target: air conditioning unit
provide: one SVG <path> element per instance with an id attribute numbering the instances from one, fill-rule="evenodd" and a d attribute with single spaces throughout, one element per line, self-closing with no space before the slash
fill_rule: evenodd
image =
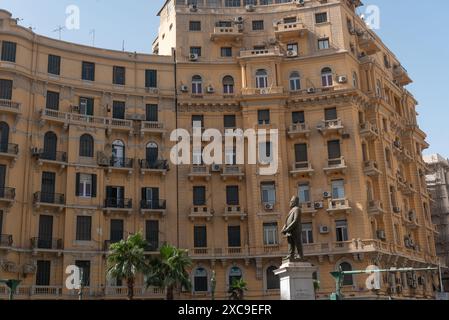
<path id="1" fill-rule="evenodd" d="M 245 8 L 247 12 L 254 12 L 255 10 L 255 6 L 251 4 L 247 5 L 246 4 Z"/>
<path id="2" fill-rule="evenodd" d="M 181 92 L 188 92 L 188 86 L 186 85 L 182 85 L 181 88 Z"/>
<path id="3" fill-rule="evenodd" d="M 324 208 L 324 203 L 322 202 L 315 202 L 314 205 L 315 210 L 319 210 Z"/>
<path id="4" fill-rule="evenodd" d="M 215 164 L 214 163 L 211 167 L 211 171 L 214 172 L 221 172 L 221 165 Z"/>
<path id="5" fill-rule="evenodd" d="M 381 240 L 386 240 L 386 235 L 384 230 L 378 230 L 377 233 L 377 238 Z"/>
<path id="6" fill-rule="evenodd" d="M 239 17 L 235 17 L 234 20 L 235 23 L 240 24 L 244 22 L 244 18 L 241 16 L 237 16 Z"/>
<path id="7" fill-rule="evenodd" d="M 316 89 L 311 87 L 312 88 L 308 88 L 307 91 L 308 94 L 312 94 L 316 92 Z"/>
<path id="8" fill-rule="evenodd" d="M 287 53 L 287 57 L 296 57 L 298 56 L 298 52 L 294 50 L 288 50 Z"/>
<path id="9" fill-rule="evenodd" d="M 215 92 L 214 88 L 212 86 L 208 86 L 207 89 L 207 93 L 211 94 Z"/>
<path id="10" fill-rule="evenodd" d="M 198 8 L 197 10 L 197 5 L 195 4 L 190 4 L 189 7 L 190 12 L 197 12 Z"/>
<path id="11" fill-rule="evenodd" d="M 270 203 L 264 203 L 264 209 L 268 211 L 270 211 L 274 210 L 274 204 Z"/>
<path id="12" fill-rule="evenodd" d="M 337 78 L 337 82 L 341 84 L 347 83 L 348 81 L 347 76 L 341 75 L 343 76 L 338 76 Z"/>
<path id="13" fill-rule="evenodd" d="M 192 61 L 197 61 L 199 57 L 198 54 L 194 53 L 193 53 L 189 55 L 189 60 Z"/>
<path id="14" fill-rule="evenodd" d="M 330 192 L 323 192 L 323 198 L 327 199 L 331 198 L 331 196 Z"/>
<path id="15" fill-rule="evenodd" d="M 320 226 L 320 234 L 328 234 L 330 231 L 328 226 Z"/>

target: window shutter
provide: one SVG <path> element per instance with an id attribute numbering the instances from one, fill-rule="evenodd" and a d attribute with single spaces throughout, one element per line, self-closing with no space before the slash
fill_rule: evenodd
<path id="1" fill-rule="evenodd" d="M 337 109 L 336 108 L 332 108 L 330 109 L 326 109 L 325 112 L 325 121 L 334 120 L 338 119 L 337 113 Z"/>
<path id="2" fill-rule="evenodd" d="M 142 188 L 141 191 L 142 200 L 145 201 L 147 201 L 147 188 Z"/>
<path id="3" fill-rule="evenodd" d="M 97 176 L 96 174 L 92 174 L 92 191 L 91 196 L 92 198 L 96 198 L 97 194 Z"/>
<path id="4" fill-rule="evenodd" d="M 298 144 L 296 145 L 295 146 L 295 152 L 296 162 L 307 162 L 308 160 L 307 144 Z"/>
<path id="5" fill-rule="evenodd" d="M 77 173 L 76 176 L 76 195 L 77 197 L 80 196 L 80 173 Z"/>
<path id="6" fill-rule="evenodd" d="M 90 98 L 88 99 L 87 100 L 87 107 L 86 114 L 90 116 L 93 116 L 94 112 L 94 99 Z"/>
<path id="7" fill-rule="evenodd" d="M 336 159 L 341 158 L 340 143 L 340 141 L 336 140 L 334 141 L 329 141 L 328 144 L 328 151 L 329 159 Z"/>

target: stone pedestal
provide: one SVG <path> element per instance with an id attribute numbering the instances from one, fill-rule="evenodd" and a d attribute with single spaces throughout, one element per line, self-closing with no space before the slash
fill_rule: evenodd
<path id="1" fill-rule="evenodd" d="M 274 272 L 280 279 L 280 284 L 281 300 L 316 300 L 314 285 L 313 274 L 318 269 L 311 264 L 306 262 L 284 262 L 280 268 Z"/>

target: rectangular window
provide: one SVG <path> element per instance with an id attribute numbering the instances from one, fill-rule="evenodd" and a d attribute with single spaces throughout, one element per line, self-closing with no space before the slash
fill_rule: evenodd
<path id="1" fill-rule="evenodd" d="M 79 110 L 80 114 L 83 115 L 93 116 L 94 114 L 94 99 L 92 98 L 84 97 L 80 97 Z"/>
<path id="2" fill-rule="evenodd" d="M 0 79 L 0 99 L 9 100 L 13 99 L 12 98 L 12 92 L 13 82 L 12 80 Z"/>
<path id="3" fill-rule="evenodd" d="M 262 20 L 254 20 L 256 21 L 252 21 L 252 29 L 253 31 L 257 31 L 264 30 L 264 21 Z"/>
<path id="4" fill-rule="evenodd" d="M 325 120 L 328 121 L 336 120 L 338 119 L 337 110 L 336 108 L 327 108 L 329 109 L 325 109 Z"/>
<path id="5" fill-rule="evenodd" d="M 36 282 L 36 286 L 49 286 L 50 284 L 51 263 L 51 261 L 37 261 Z"/>
<path id="6" fill-rule="evenodd" d="M 56 75 L 60 75 L 60 70 L 61 58 L 60 56 L 52 55 L 48 55 L 48 73 L 51 74 Z"/>
<path id="7" fill-rule="evenodd" d="M 143 208 L 148 209 L 159 209 L 160 205 L 159 188 L 142 188 L 142 202 Z"/>
<path id="8" fill-rule="evenodd" d="M 275 183 L 273 182 L 268 182 L 266 183 L 262 183 L 261 186 L 262 202 L 265 204 L 270 204 L 274 205 L 276 202 L 276 190 Z"/>
<path id="9" fill-rule="evenodd" d="M 80 270 L 81 273 L 82 271 L 82 278 L 81 276 L 82 285 L 85 287 L 89 287 L 90 285 L 90 280 L 91 262 L 89 261 L 85 261 L 77 260 L 75 263 L 75 264 Z"/>
<path id="10" fill-rule="evenodd" d="M 268 110 L 258 110 L 258 124 L 261 125 L 269 125 L 270 123 L 270 111 Z"/>
<path id="11" fill-rule="evenodd" d="M 156 104 L 147 104 L 146 107 L 146 121 L 154 122 L 158 122 L 158 105 Z"/>
<path id="12" fill-rule="evenodd" d="M 76 192 L 77 197 L 94 198 L 96 197 L 97 180 L 97 176 L 96 175 L 88 174 L 77 173 L 76 178 L 77 187 Z"/>
<path id="13" fill-rule="evenodd" d="M 340 159 L 341 157 L 340 141 L 338 140 L 334 140 L 332 141 L 328 141 L 328 157 L 330 160 L 335 159 Z"/>
<path id="14" fill-rule="evenodd" d="M 300 184 L 298 187 L 298 195 L 300 203 L 309 203 L 310 201 L 310 188 L 309 184 Z"/>
<path id="15" fill-rule="evenodd" d="M 327 12 L 321 12 L 323 13 L 319 13 L 315 14 L 315 20 L 317 24 L 322 23 L 324 23 L 328 21 L 327 14 Z"/>
<path id="16" fill-rule="evenodd" d="M 59 106 L 60 94 L 57 92 L 47 91 L 46 102 L 46 109 L 57 110 L 59 110 Z"/>
<path id="17" fill-rule="evenodd" d="M 2 234 L 3 226 L 3 211 L 0 211 L 0 235 Z"/>
<path id="18" fill-rule="evenodd" d="M 263 225 L 264 241 L 264 245 L 268 246 L 273 245 L 277 245 L 278 243 L 278 224 L 276 223 L 264 223 Z"/>
<path id="19" fill-rule="evenodd" d="M 324 39 L 319 39 L 318 42 L 318 49 L 321 50 L 329 49 L 330 47 L 330 45 L 329 38 L 322 38 Z"/>
<path id="20" fill-rule="evenodd" d="M 16 63 L 16 48 L 17 47 L 16 43 L 7 41 L 2 41 L 2 45 L 1 60 L 4 61 Z"/>
<path id="21" fill-rule="evenodd" d="M 190 47 L 190 54 L 195 54 L 199 56 L 197 57 L 201 57 L 202 49 L 201 47 Z"/>
<path id="22" fill-rule="evenodd" d="M 228 247 L 233 248 L 240 248 L 241 246 L 241 230 L 240 226 L 228 226 Z"/>
<path id="23" fill-rule="evenodd" d="M 113 68 L 113 84 L 120 85 L 125 85 L 125 81 L 126 77 L 125 78 L 126 72 L 126 71 L 125 67 L 115 66 Z"/>
<path id="24" fill-rule="evenodd" d="M 312 244 L 314 243 L 313 234 L 313 227 L 312 223 L 303 223 L 302 226 L 302 238 L 303 244 Z"/>
<path id="25" fill-rule="evenodd" d="M 124 239 L 124 220 L 114 219 L 110 221 L 110 239 L 111 243 L 116 243 Z"/>
<path id="26" fill-rule="evenodd" d="M 239 187 L 237 186 L 227 186 L 226 189 L 226 193 L 227 205 L 239 205 Z"/>
<path id="27" fill-rule="evenodd" d="M 201 128 L 204 128 L 204 116 L 202 115 L 192 115 L 192 127 L 194 126 L 195 122 L 199 122 L 201 124 Z"/>
<path id="28" fill-rule="evenodd" d="M 193 205 L 196 206 L 202 206 L 206 205 L 206 187 L 202 186 L 197 186 L 193 187 Z"/>
<path id="29" fill-rule="evenodd" d="M 227 129 L 232 129 L 236 128 L 236 116 L 234 115 L 224 115 L 224 128 Z"/>
<path id="30" fill-rule="evenodd" d="M 336 241 L 339 242 L 343 242 L 348 241 L 348 228 L 347 221 L 345 220 L 339 220 L 337 221 L 336 222 Z"/>
<path id="31" fill-rule="evenodd" d="M 90 62 L 82 62 L 82 80 L 95 81 L 95 64 Z"/>
<path id="32" fill-rule="evenodd" d="M 205 226 L 194 226 L 194 247 L 197 248 L 207 248 L 207 227 Z"/>
<path id="33" fill-rule="evenodd" d="M 224 28 L 228 28 L 232 27 L 232 22 L 230 21 L 219 21 L 216 23 L 216 27 Z"/>
<path id="34" fill-rule="evenodd" d="M 157 74 L 157 70 L 153 70 L 151 69 L 145 71 L 145 87 L 148 88 L 156 88 L 158 87 Z"/>
<path id="35" fill-rule="evenodd" d="M 125 119 L 125 115 L 126 105 L 124 101 L 113 101 L 113 116 L 112 114 L 113 119 Z"/>
<path id="36" fill-rule="evenodd" d="M 305 122 L 305 115 L 304 111 L 301 111 L 297 112 L 292 112 L 292 123 L 295 124 L 304 124 Z"/>
<path id="37" fill-rule="evenodd" d="M 308 151 L 307 144 L 296 144 L 295 147 L 295 157 L 296 163 L 303 163 L 308 162 Z"/>
<path id="38" fill-rule="evenodd" d="M 336 200 L 341 199 L 345 199 L 345 191 L 344 180 L 333 180 L 331 184 L 332 184 L 332 199 Z"/>
<path id="39" fill-rule="evenodd" d="M 155 220 L 147 220 L 146 223 L 146 240 L 148 244 L 149 248 L 146 249 L 151 252 L 156 251 L 159 249 L 159 221 Z"/>
<path id="40" fill-rule="evenodd" d="M 221 57 L 232 57 L 232 47 L 222 47 L 221 50 Z"/>
<path id="41" fill-rule="evenodd" d="M 241 0 L 225 0 L 225 7 L 240 7 L 241 5 Z"/>
<path id="42" fill-rule="evenodd" d="M 201 21 L 190 21 L 189 24 L 189 31 L 201 31 Z"/>
<path id="43" fill-rule="evenodd" d="M 78 216 L 77 218 L 76 231 L 76 240 L 79 241 L 91 241 L 91 237 L 92 219 L 90 216 Z"/>

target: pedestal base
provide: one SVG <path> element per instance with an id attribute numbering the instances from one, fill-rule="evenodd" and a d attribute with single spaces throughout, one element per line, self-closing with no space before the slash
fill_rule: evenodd
<path id="1" fill-rule="evenodd" d="M 280 284 L 281 300 L 316 300 L 313 277 L 313 273 L 318 269 L 311 264 L 306 262 L 284 262 L 284 264 L 277 270 L 273 272 L 280 277 Z"/>

